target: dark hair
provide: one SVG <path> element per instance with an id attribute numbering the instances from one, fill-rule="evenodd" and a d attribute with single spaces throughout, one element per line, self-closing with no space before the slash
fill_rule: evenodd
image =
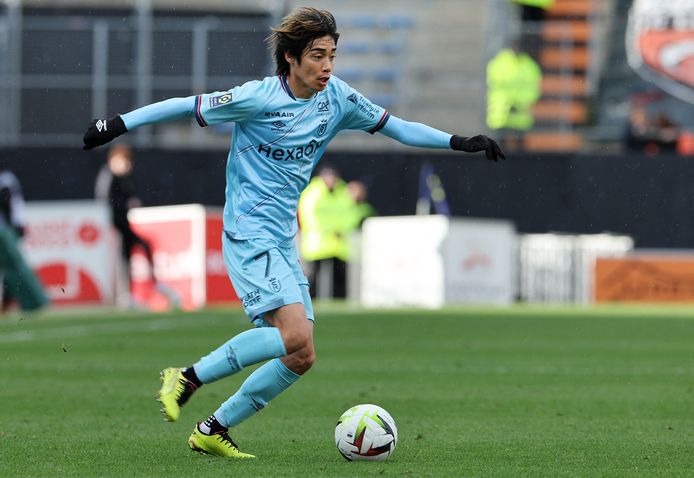
<path id="1" fill-rule="evenodd" d="M 334 17 L 328 10 L 321 10 L 311 7 L 300 7 L 283 18 L 280 24 L 272 29 L 272 33 L 267 40 L 273 50 L 276 66 L 276 74 L 283 75 L 289 74 L 289 65 L 285 58 L 285 52 L 294 57 L 300 64 L 302 55 L 313 43 L 317 39 L 329 34 L 337 44 L 339 34 L 336 30 L 336 22 Z"/>

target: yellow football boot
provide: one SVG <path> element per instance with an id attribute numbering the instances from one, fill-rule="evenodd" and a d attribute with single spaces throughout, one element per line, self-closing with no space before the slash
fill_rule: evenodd
<path id="1" fill-rule="evenodd" d="M 167 368 L 160 373 L 160 380 L 162 385 L 158 393 L 158 400 L 162 405 L 160 410 L 166 421 L 176 422 L 180 415 L 180 410 L 197 388 L 193 383 L 189 381 L 183 376 L 181 368 Z"/>
<path id="2" fill-rule="evenodd" d="M 200 423 L 197 423 L 193 431 L 188 440 L 188 444 L 192 450 L 200 453 L 213 455 L 228 458 L 242 459 L 255 458 L 255 456 L 247 453 L 240 452 L 237 446 L 228 434 L 228 431 L 210 435 L 203 434 L 199 429 Z"/>

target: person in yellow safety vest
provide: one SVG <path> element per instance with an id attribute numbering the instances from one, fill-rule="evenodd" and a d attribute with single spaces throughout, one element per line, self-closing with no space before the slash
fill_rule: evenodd
<path id="1" fill-rule="evenodd" d="M 535 7 L 539 8 L 546 9 L 550 8 L 553 4 L 555 0 L 511 0 L 515 3 L 527 6 Z"/>
<path id="2" fill-rule="evenodd" d="M 334 168 L 324 167 L 309 183 L 299 199 L 298 213 L 301 230 L 300 252 L 304 260 L 312 262 L 312 270 L 310 274 L 312 293 L 316 292 L 316 280 L 323 268 L 330 268 L 332 273 L 332 297 L 342 298 L 346 297 L 346 262 L 349 256 L 349 237 L 356 227 L 352 212 L 354 202 L 345 182 Z"/>
<path id="3" fill-rule="evenodd" d="M 492 129 L 500 129 L 505 128 L 519 130 L 529 130 L 534 123 L 532 108 L 541 95 L 542 72 L 538 64 L 526 53 L 518 51 L 512 48 L 507 48 L 500 51 L 489 63 L 487 67 L 487 126 Z"/>

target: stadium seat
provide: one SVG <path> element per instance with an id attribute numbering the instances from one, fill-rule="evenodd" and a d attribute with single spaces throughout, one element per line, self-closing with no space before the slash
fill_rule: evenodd
<path id="1" fill-rule="evenodd" d="M 364 69 L 360 68 L 339 67 L 336 70 L 335 74 L 340 78 L 345 81 L 350 82 L 356 82 L 361 81 L 366 78 L 366 73 Z"/>
<path id="2" fill-rule="evenodd" d="M 583 97 L 587 95 L 588 91 L 588 86 L 586 78 L 582 75 L 573 75 L 547 74 L 542 78 L 542 93 L 546 96 L 564 96 Z"/>
<path id="3" fill-rule="evenodd" d="M 372 52 L 374 49 L 374 44 L 367 41 L 348 41 L 344 42 L 341 42 L 339 46 L 339 52 L 342 54 L 366 54 Z"/>
<path id="4" fill-rule="evenodd" d="M 525 151 L 540 152 L 554 152 L 577 151 L 581 149 L 583 143 L 583 139 L 581 135 L 574 131 L 533 131 L 525 134 L 523 140 L 523 146 Z"/>
<path id="5" fill-rule="evenodd" d="M 339 19 L 340 23 L 344 25 L 348 28 L 377 28 L 379 25 L 379 18 L 373 15 L 363 14 L 354 15 Z"/>
<path id="6" fill-rule="evenodd" d="M 408 15 L 404 14 L 396 14 L 391 16 L 384 18 L 381 24 L 381 28 L 394 29 L 410 29 L 414 27 L 414 21 L 412 17 Z"/>
<path id="7" fill-rule="evenodd" d="M 395 68 L 380 68 L 382 69 L 377 69 L 372 72 L 372 75 L 375 80 L 383 82 L 394 82 L 398 80 L 399 74 L 398 70 Z"/>

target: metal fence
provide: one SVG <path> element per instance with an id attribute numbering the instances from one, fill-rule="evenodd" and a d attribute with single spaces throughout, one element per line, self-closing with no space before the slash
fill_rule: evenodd
<path id="1" fill-rule="evenodd" d="M 576 235 L 547 233 L 549 234 L 526 234 L 521 236 L 519 253 L 520 261 L 520 300 L 531 303 L 567 303 L 588 304 L 593 301 L 593 284 L 595 261 L 597 257 L 622 257 L 633 249 L 635 241 L 629 236 L 608 234 Z"/>
<path id="2" fill-rule="evenodd" d="M 235 17 L 229 14 L 208 15 L 191 13 L 175 15 L 170 11 L 162 12 L 138 5 L 132 10 L 76 10 L 64 11 L 24 10 L 10 3 L 0 12 L 0 147 L 79 145 L 82 133 L 91 118 L 123 113 L 142 105 L 167 98 L 228 89 L 249 80 L 271 73 L 271 59 L 263 41 L 274 18 L 270 13 L 262 12 Z M 187 124 L 183 125 L 164 125 L 139 129 L 130 139 L 140 146 L 200 147 L 216 146 L 221 138 Z"/>

